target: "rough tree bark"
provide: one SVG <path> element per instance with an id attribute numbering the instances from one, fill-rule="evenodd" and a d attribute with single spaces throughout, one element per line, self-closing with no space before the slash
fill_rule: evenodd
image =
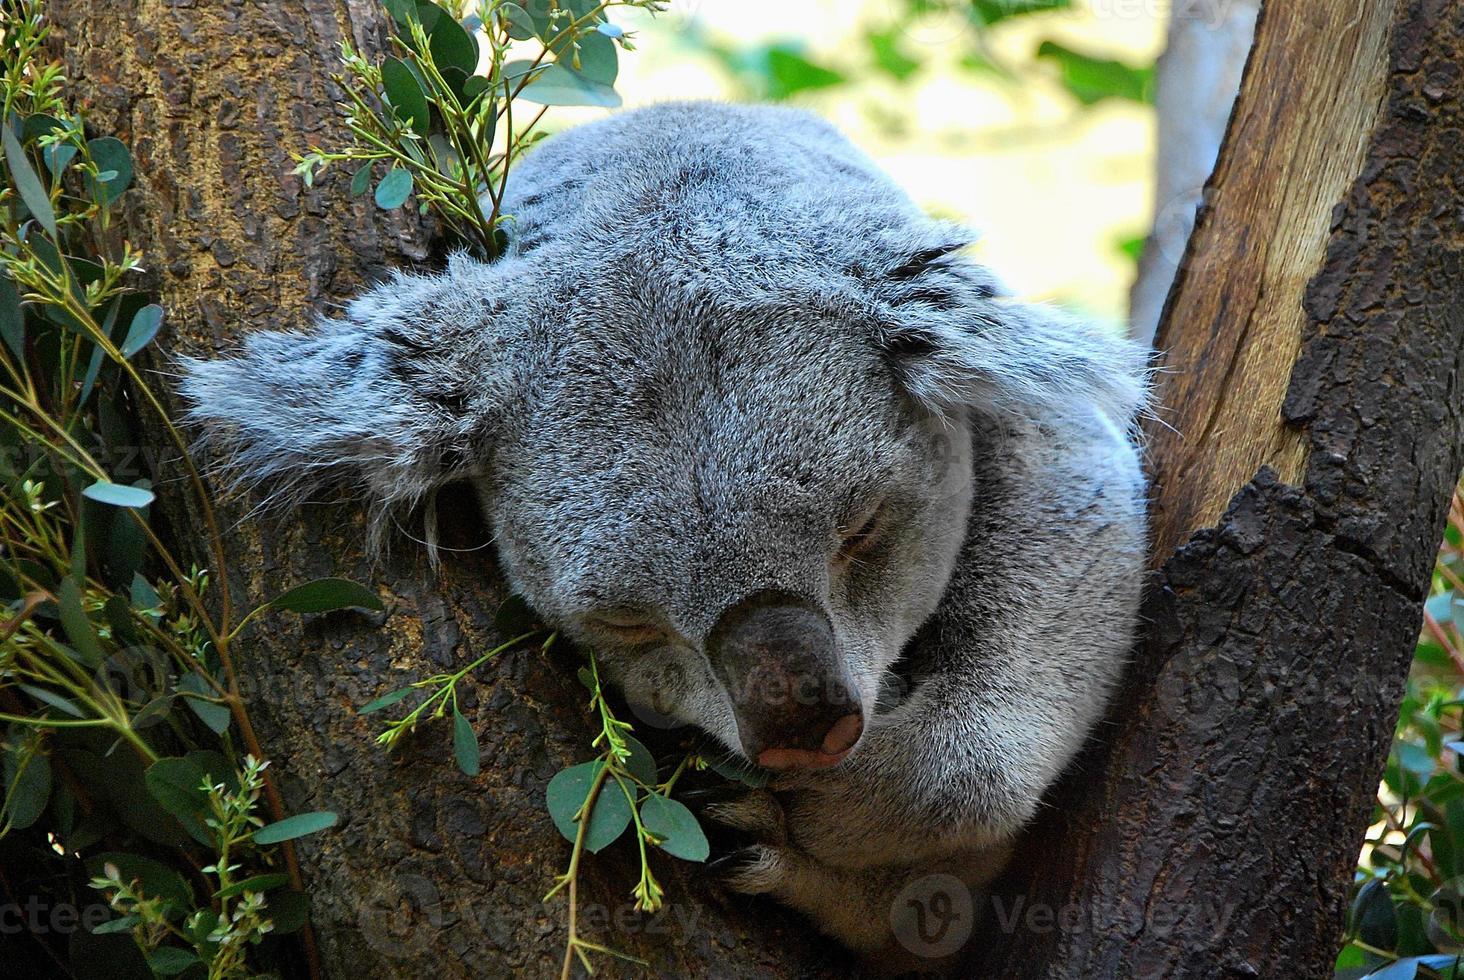
<path id="1" fill-rule="evenodd" d="M 583 693 L 569 661 L 549 662 L 536 652 L 514 653 L 485 668 L 469 687 L 463 708 L 483 736 L 482 774 L 473 780 L 456 771 L 444 727 L 428 724 L 392 757 L 373 743 L 381 717 L 358 717 L 353 708 L 379 694 L 457 664 L 500 643 L 492 618 L 504 593 L 489 548 L 456 553 L 435 576 L 410 542 L 376 565 L 362 554 L 365 533 L 358 507 L 319 505 L 261 529 L 241 500 L 226 508 L 233 588 L 256 601 L 309 578 L 337 574 L 376 584 L 390 611 L 383 621 L 342 613 L 302 624 L 281 619 L 255 630 L 238 657 L 250 705 L 291 810 L 330 809 L 342 815 L 340 830 L 302 841 L 301 854 L 325 973 L 335 978 L 557 976 L 564 942 L 563 906 L 540 903 L 569 854 L 543 809 L 543 789 L 556 770 L 590 756 Z M 50 7 L 74 89 L 97 124 L 132 145 L 139 173 L 127 207 L 129 238 L 142 248 L 168 318 L 168 350 L 208 355 L 228 348 L 249 330 L 294 327 L 352 295 L 391 266 L 429 258 L 419 225 L 347 198 L 343 177 L 309 190 L 293 175 L 289 152 L 341 137 L 332 81 L 342 39 L 379 51 L 382 23 L 377 0 L 54 0 Z M 689 875 L 681 861 L 658 864 L 668 905 L 653 921 L 632 914 L 630 895 L 638 870 L 607 852 L 590 861 L 581 894 L 583 937 L 653 960 L 657 976 L 837 976 L 842 957 L 773 906 L 732 903 Z M 485 537 L 467 496 L 442 506 L 448 544 L 472 548 Z M 188 514 L 173 514 L 179 539 L 194 537 Z"/>
<path id="2" fill-rule="evenodd" d="M 1272 0 L 1228 144 L 1160 343 L 1172 352 L 1160 394 L 1182 439 L 1154 426 L 1159 570 L 1147 612 L 1153 624 L 1104 744 L 1059 793 L 1004 907 L 1019 923 L 980 974 L 1015 977 L 1322 976 L 1337 943 L 1346 882 L 1390 730 L 1447 489 L 1460 469 L 1459 366 L 1463 329 L 1456 175 L 1464 172 L 1459 83 L 1464 23 L 1444 0 Z M 233 511 L 230 581 L 256 599 L 315 575 L 342 574 L 377 583 L 391 610 L 382 622 L 345 614 L 257 629 L 242 661 L 290 805 L 340 811 L 344 826 L 302 847 L 324 965 L 329 976 L 544 976 L 556 972 L 563 934 L 558 911 L 538 904 L 567 850 L 541 815 L 542 790 L 552 772 L 584 755 L 581 693 L 567 664 L 518 653 L 480 672 L 465 707 L 484 737 L 483 775 L 470 781 L 451 766 L 445 732 L 430 728 L 389 759 L 352 706 L 498 642 L 491 620 L 501 593 L 489 549 L 458 552 L 435 578 L 410 546 L 374 567 L 363 557 L 361 516 L 352 506 L 316 506 L 262 533 L 241 502 Z M 247 330 L 290 326 L 350 295 L 385 266 L 427 257 L 420 228 L 346 201 L 340 182 L 306 190 L 289 173 L 288 151 L 338 132 L 328 75 L 342 37 L 371 47 L 380 29 L 370 0 L 51 0 L 75 85 L 99 123 L 133 144 L 140 175 L 129 206 L 131 239 L 147 250 L 177 351 L 213 353 Z M 596 937 L 653 960 L 655 976 L 847 976 L 849 966 L 773 906 L 730 902 L 668 864 L 665 935 L 609 923 Z M 612 912 L 628 908 L 629 867 L 597 860 L 585 902 Z M 479 545 L 483 529 L 464 500 L 444 531 L 450 545 Z M 1064 927 L 1045 931 L 1028 913 L 1040 904 Z M 1226 916 L 1223 930 L 1202 917 L 1208 903 Z"/>
<path id="3" fill-rule="evenodd" d="M 1459 381 L 1464 345 L 1464 233 L 1458 206 L 1464 163 L 1464 14 L 1450 0 L 1273 0 L 1265 4 L 1236 112 L 1160 333 L 1159 411 L 1148 432 L 1154 477 L 1154 577 L 1145 609 L 1148 628 L 1103 740 L 1058 794 L 1031 852 L 997 904 L 1012 930 L 992 975 L 1009 978 L 1328 977 L 1341 940 L 1348 886 L 1385 758 L 1450 491 L 1464 461 Z"/>

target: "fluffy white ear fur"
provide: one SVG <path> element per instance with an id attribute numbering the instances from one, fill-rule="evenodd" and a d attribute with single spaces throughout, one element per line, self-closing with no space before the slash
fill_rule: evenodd
<path id="1" fill-rule="evenodd" d="M 429 496 L 435 488 L 480 464 L 487 449 L 488 431 L 503 399 L 507 373 L 495 333 L 499 270 L 459 257 L 442 276 L 397 275 L 351 303 L 342 318 L 321 321 L 308 331 L 258 333 L 246 338 L 236 357 L 216 360 L 183 358 L 180 391 L 189 404 L 188 420 L 202 426 L 206 440 L 238 482 L 265 492 L 265 504 L 295 499 L 334 477 L 365 488 L 379 510 L 410 508 Z"/>
<path id="2" fill-rule="evenodd" d="M 1146 404 L 1149 389 L 1146 351 L 1140 346 L 1105 332 L 1081 318 L 1050 307 L 1020 303 L 998 295 L 999 287 L 985 270 L 954 253 L 968 242 L 960 241 L 922 251 L 888 273 L 881 286 L 883 339 L 909 392 L 934 410 L 947 411 L 964 406 L 980 406 L 1007 412 L 1060 411 L 1092 406 L 1121 428 L 1128 426 Z"/>

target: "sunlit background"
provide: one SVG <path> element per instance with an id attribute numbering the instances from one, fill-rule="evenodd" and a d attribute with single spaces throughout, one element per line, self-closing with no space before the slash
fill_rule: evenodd
<path id="1" fill-rule="evenodd" d="M 1125 317 L 1137 245 L 1150 224 L 1154 143 L 1150 83 L 1169 4 L 1147 0 L 675 0 L 659 17 L 621 8 L 612 18 L 635 35 L 636 51 L 621 58 L 617 88 L 629 107 L 673 99 L 778 100 L 808 108 L 833 121 L 898 179 L 929 212 L 965 222 L 983 234 L 977 255 L 1025 297 L 1062 302 L 1114 323 Z M 558 126 L 605 113 L 604 109 L 560 110 Z"/>

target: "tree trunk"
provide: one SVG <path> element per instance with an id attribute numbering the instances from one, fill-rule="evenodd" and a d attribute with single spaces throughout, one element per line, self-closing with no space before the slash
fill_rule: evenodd
<path id="1" fill-rule="evenodd" d="M 1180 264 L 1225 134 L 1253 37 L 1260 0 L 1182 0 L 1173 6 L 1165 50 L 1157 65 L 1155 87 L 1157 142 L 1154 195 L 1154 227 L 1145 245 L 1130 299 L 1130 332 L 1133 339 L 1147 346 L 1152 343 L 1164 306 Z"/>
<path id="2" fill-rule="evenodd" d="M 237 649 L 247 700 L 292 811 L 330 809 L 342 815 L 340 830 L 302 840 L 301 854 L 324 973 L 335 978 L 557 976 L 565 937 L 563 901 L 541 902 L 570 852 L 544 812 L 544 788 L 555 771 L 593 755 L 574 662 L 518 651 L 482 669 L 461 705 L 483 738 L 482 774 L 470 780 L 453 766 L 446 727 L 427 723 L 391 756 L 373 742 L 382 716 L 358 717 L 354 708 L 384 692 L 453 666 L 502 642 L 492 620 L 504 592 L 474 505 L 467 496 L 443 504 L 444 543 L 466 547 L 433 575 L 417 547 L 403 542 L 388 559 L 373 564 L 362 553 L 366 535 L 359 507 L 322 505 L 261 528 L 242 500 L 225 509 L 233 589 L 257 602 L 309 578 L 339 574 L 375 584 L 390 609 L 382 622 L 343 612 L 304 622 L 272 618 Z M 152 281 L 168 314 L 168 350 L 207 356 L 227 349 L 249 330 L 295 327 L 349 297 L 389 267 L 428 257 L 418 222 L 376 211 L 367 199 L 348 199 L 340 175 L 311 190 L 292 175 L 289 153 L 342 138 L 331 75 L 343 40 L 380 51 L 382 16 L 376 0 L 124 0 L 54 0 L 51 7 L 72 86 L 94 120 L 132 145 L 139 175 L 128 201 L 129 238 L 145 251 Z M 843 957 L 775 906 L 724 900 L 680 862 L 657 863 L 668 905 L 652 920 L 633 914 L 630 892 L 639 870 L 607 852 L 588 861 L 580 892 L 580 935 L 654 962 L 654 975 L 752 977 L 842 975 Z M 194 537 L 189 514 L 174 513 L 178 540 Z"/>
<path id="3" fill-rule="evenodd" d="M 1266 9 L 1238 111 L 1161 336 L 1171 373 L 1161 376 L 1162 419 L 1186 437 L 1153 425 L 1158 570 L 1147 610 L 1152 624 L 1104 741 L 1058 795 L 1000 909 L 1018 919 L 983 974 L 1015 977 L 1325 976 L 1339 940 L 1342 904 L 1397 704 L 1448 488 L 1460 469 L 1459 364 L 1464 328 L 1455 174 L 1464 173 L 1459 82 L 1464 23 L 1446 0 L 1297 0 L 1274 0 Z M 516 652 L 482 670 L 463 707 L 484 737 L 483 774 L 468 780 L 451 765 L 447 733 L 429 724 L 391 758 L 372 743 L 377 724 L 353 711 L 363 701 L 493 646 L 500 579 L 486 547 L 454 554 L 436 577 L 410 545 L 374 566 L 362 553 L 362 516 L 351 506 L 316 506 L 262 532 L 241 501 L 232 508 L 230 581 L 257 600 L 307 578 L 336 573 L 376 583 L 391 610 L 381 623 L 342 613 L 303 623 L 273 619 L 240 649 L 254 711 L 292 809 L 336 809 L 342 828 L 304 841 L 302 852 L 325 973 L 337 977 L 554 975 L 564 940 L 561 909 L 539 903 L 569 851 L 541 810 L 547 778 L 586 755 L 588 740 L 571 663 Z M 329 75 L 342 37 L 374 49 L 381 24 L 368 0 L 53 1 L 74 84 L 98 122 L 132 143 L 140 175 L 129 206 L 131 239 L 146 250 L 177 352 L 214 353 L 248 330 L 291 326 L 351 295 L 384 267 L 427 256 L 420 228 L 346 198 L 340 179 L 310 190 L 289 175 L 288 152 L 339 133 Z M 652 960 L 655 976 L 847 976 L 848 963 L 774 906 L 724 899 L 672 861 L 662 866 L 669 908 L 650 925 L 628 914 L 632 868 L 606 853 L 590 863 L 587 936 Z M 485 541 L 474 507 L 464 498 L 445 512 L 445 543 L 471 549 Z M 182 539 L 189 515 L 173 514 Z"/>
<path id="4" fill-rule="evenodd" d="M 1154 577 L 1145 609 L 1148 628 L 1102 741 L 1055 796 L 1049 817 L 995 905 L 1005 948 L 988 972 L 1005 978 L 1329 977 L 1341 940 L 1349 886 L 1386 755 L 1451 489 L 1462 465 L 1460 374 L 1464 339 L 1464 237 L 1458 206 L 1464 155 L 1461 66 L 1464 62 L 1464 16 L 1450 0 L 1274 0 L 1266 4 L 1230 131 L 1160 332 L 1159 408 L 1148 432 L 1154 476 Z"/>

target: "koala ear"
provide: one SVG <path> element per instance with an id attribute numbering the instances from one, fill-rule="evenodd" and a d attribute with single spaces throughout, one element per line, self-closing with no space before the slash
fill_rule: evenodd
<path id="1" fill-rule="evenodd" d="M 483 463 L 495 419 L 500 415 L 510 384 L 501 325 L 504 286 L 513 271 L 455 256 L 442 276 L 398 275 L 352 302 L 342 318 L 322 321 L 309 331 L 257 333 L 246 338 L 237 357 L 217 360 L 183 359 L 181 390 L 189 405 L 188 420 L 205 428 L 204 442 L 223 448 L 223 463 L 243 483 L 268 489 L 268 503 L 301 495 L 334 478 L 361 484 L 380 508 L 411 508 L 438 486 Z"/>
<path id="2" fill-rule="evenodd" d="M 1048 307 L 1019 303 L 1001 296 L 1001 288 L 988 271 L 956 253 L 971 241 L 968 237 L 918 250 L 889 269 L 879 283 L 881 330 L 880 341 L 910 394 L 937 412 L 972 406 L 1019 413 L 1062 411 L 1084 404 L 1095 407 L 1121 427 L 1129 424 L 1144 405 L 1148 389 L 1145 351 L 1137 345 L 1109 334 L 1079 318 Z"/>

